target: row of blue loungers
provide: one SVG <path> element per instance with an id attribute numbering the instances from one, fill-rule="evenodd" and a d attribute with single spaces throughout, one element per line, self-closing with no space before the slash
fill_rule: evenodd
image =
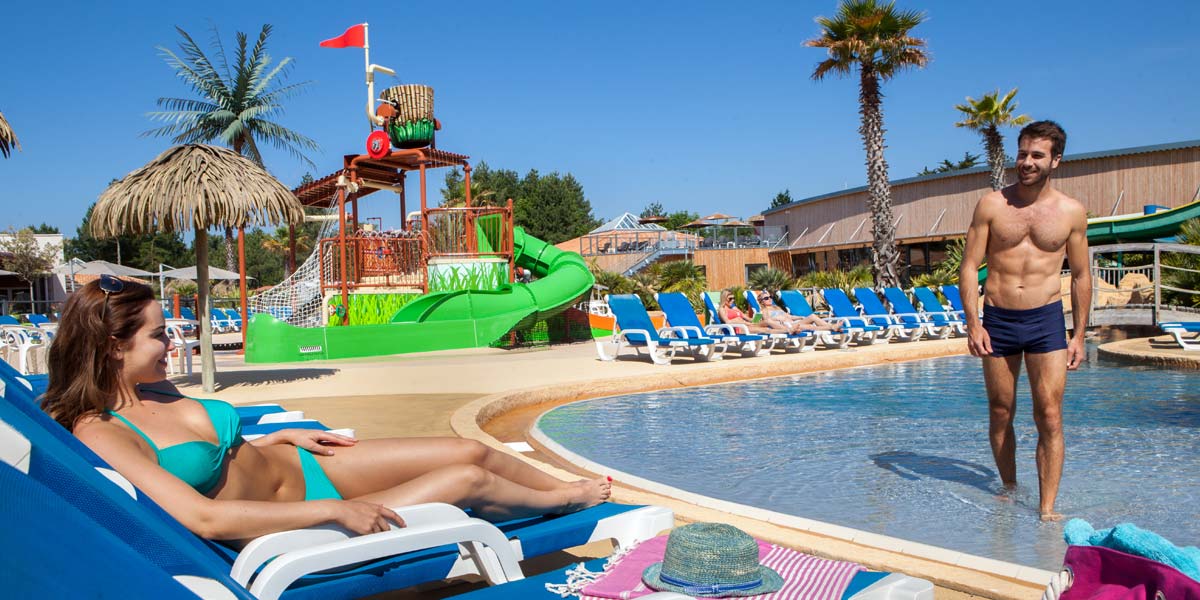
<path id="1" fill-rule="evenodd" d="M 753 333 L 744 325 L 723 323 L 720 318 L 714 291 L 703 294 L 710 325 L 703 326 L 686 296 L 678 292 L 657 294 L 656 299 L 665 314 L 668 326 L 656 329 L 639 297 L 631 294 L 607 296 L 608 305 L 616 320 L 616 328 L 611 340 L 596 340 L 600 360 L 615 360 L 625 349 L 631 349 L 639 356 L 645 352 L 655 364 L 669 364 L 676 355 L 684 354 L 699 361 L 718 360 L 734 349 L 746 357 L 767 354 L 774 350 L 801 351 L 814 349 L 817 344 L 827 348 L 845 348 L 852 344 L 864 345 L 890 341 L 911 342 L 923 339 L 944 339 L 953 335 L 965 335 L 965 323 L 958 286 L 947 285 L 940 288 L 949 305 L 944 305 L 932 287 L 913 288 L 913 298 L 897 287 L 885 288 L 883 300 L 870 288 L 853 289 L 857 304 L 840 288 L 823 289 L 822 294 L 830 309 L 828 314 L 818 314 L 824 319 L 841 325 L 840 332 L 804 331 L 793 333 Z M 805 296 L 797 290 L 783 290 L 778 293 L 779 304 L 792 315 L 807 316 L 815 313 Z M 755 291 L 746 290 L 746 299 L 755 313 L 761 312 Z"/>
<path id="2" fill-rule="evenodd" d="M 0 547 L 8 548 L 4 597 L 29 597 L 286 599 L 350 599 L 474 574 L 495 585 L 461 596 L 481 600 L 559 598 L 543 584 L 566 582 L 568 567 L 526 579 L 519 561 L 599 540 L 609 540 L 618 551 L 673 527 L 674 514 L 666 508 L 607 503 L 576 513 L 488 523 L 448 504 L 428 504 L 396 509 L 408 526 L 379 534 L 355 536 L 329 526 L 265 535 L 239 550 L 195 536 L 37 407 L 35 398 L 46 389 L 45 376 L 26 377 L 0 360 L 0 484 L 6 491 L 0 495 Z M 859 572 L 841 598 L 845 600 L 933 600 L 933 587 L 928 581 L 888 572 Z M 246 438 L 285 428 L 328 428 L 276 404 L 237 407 Z M 587 564 L 592 571 L 602 571 L 603 558 Z"/>

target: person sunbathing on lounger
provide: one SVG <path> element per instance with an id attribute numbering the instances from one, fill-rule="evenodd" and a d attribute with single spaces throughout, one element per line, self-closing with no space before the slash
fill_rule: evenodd
<path id="1" fill-rule="evenodd" d="M 822 331 L 841 332 L 842 325 L 828 322 L 815 315 L 801 316 L 793 315 L 776 305 L 768 292 L 763 291 L 756 296 L 765 317 L 784 324 L 788 327 L 791 334 L 803 331 Z"/>
<path id="2" fill-rule="evenodd" d="M 439 501 L 474 510 L 478 516 L 493 520 L 574 511 L 603 502 L 610 496 L 611 483 L 603 478 L 566 483 L 476 441 L 453 438 L 424 438 L 357 440 L 328 432 L 297 429 L 281 430 L 245 443 L 240 436 L 240 417 L 228 403 L 212 400 L 197 400 L 156 393 L 145 386 L 164 381 L 172 343 L 166 334 L 162 312 L 149 287 L 104 276 L 72 295 L 62 316 L 58 336 L 49 353 L 49 385 L 42 406 L 46 411 L 191 531 L 208 539 L 243 541 L 274 532 L 334 523 L 361 535 L 405 525 L 389 507 Z"/>
<path id="3" fill-rule="evenodd" d="M 751 333 L 791 333 L 790 327 L 786 323 L 764 316 L 763 320 L 757 323 L 753 322 L 752 318 L 736 307 L 733 294 L 728 289 L 721 292 L 719 309 L 721 321 L 727 324 L 741 324 L 746 326 Z"/>

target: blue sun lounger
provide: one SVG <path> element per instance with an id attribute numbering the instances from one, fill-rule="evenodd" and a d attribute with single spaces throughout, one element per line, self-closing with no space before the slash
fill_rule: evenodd
<path id="1" fill-rule="evenodd" d="M 780 290 L 779 299 L 785 309 L 792 315 L 801 316 L 817 315 L 829 322 L 839 323 L 843 329 L 839 332 L 820 332 L 816 338 L 826 347 L 836 349 L 844 349 L 866 331 L 860 327 L 852 327 L 847 320 L 834 317 L 824 311 L 818 312 L 813 310 L 811 305 L 803 293 L 798 290 Z"/>
<path id="2" fill-rule="evenodd" d="M 927 287 L 913 287 L 913 293 L 924 314 L 936 328 L 945 328 L 961 336 L 966 335 L 965 324 L 962 315 L 942 305 L 934 290 Z"/>
<path id="3" fill-rule="evenodd" d="M 192 534 L 33 404 L 25 382 L 2 375 L 4 399 L 0 403 L 0 420 L 33 448 L 27 459 L 30 475 L 103 528 L 169 574 L 211 578 L 242 592 L 234 597 L 247 598 L 245 591 L 262 600 L 278 598 L 355 598 L 465 574 L 479 574 L 495 584 L 523 577 L 517 560 L 608 538 L 621 548 L 653 536 L 673 525 L 673 514 L 667 508 L 606 504 L 568 515 L 535 517 L 493 524 L 472 518 L 460 509 L 439 503 L 397 508 L 408 527 L 366 536 L 353 536 L 337 528 L 325 526 L 262 536 L 239 551 Z M 0 424 L 0 449 L 13 446 L 4 426 Z"/>
<path id="4" fill-rule="evenodd" d="M 910 342 L 917 341 L 926 331 L 926 324 L 915 311 L 907 313 L 891 313 L 871 288 L 857 287 L 853 291 L 855 297 L 863 308 L 864 316 L 871 323 L 889 330 L 889 338 L 904 342 Z"/>
<path id="5" fill-rule="evenodd" d="M 744 324 L 727 324 L 721 317 L 717 308 L 719 301 L 719 292 L 704 292 L 702 296 L 710 322 L 718 325 L 733 327 L 735 331 L 750 334 L 749 328 Z M 772 344 L 771 350 L 782 346 L 786 351 L 803 345 L 801 340 L 791 341 L 788 334 L 783 332 L 753 334 L 766 336 Z"/>
<path id="6" fill-rule="evenodd" d="M 878 326 L 871 323 L 860 314 L 844 291 L 838 288 L 827 288 L 822 290 L 822 294 L 834 317 L 841 319 L 848 326 L 861 328 L 863 332 L 855 339 L 859 345 L 869 345 L 878 340 L 886 341 L 891 332 L 890 328 Z"/>
<path id="7" fill-rule="evenodd" d="M 1200 321 L 1195 321 L 1191 322 L 1168 322 L 1160 323 L 1159 326 L 1164 332 L 1171 334 L 1182 349 L 1188 351 L 1200 351 Z"/>
<path id="8" fill-rule="evenodd" d="M 696 332 L 697 337 L 707 337 L 723 341 L 729 347 L 737 347 L 743 356 L 753 356 L 769 352 L 774 343 L 767 336 L 749 333 L 745 326 L 712 323 L 707 326 L 702 325 L 686 295 L 678 292 L 657 293 L 655 297 L 660 307 L 665 313 L 668 324 L 674 327 L 682 327 L 691 332 Z"/>
<path id="9" fill-rule="evenodd" d="M 605 342 L 600 339 L 595 340 L 600 361 L 614 361 L 624 348 L 633 348 L 640 357 L 644 348 L 654 364 L 663 365 L 669 364 L 678 351 L 686 352 L 698 361 L 720 360 L 726 347 L 726 342 L 705 337 L 700 332 L 684 327 L 666 327 L 657 331 L 639 297 L 631 294 L 606 296 L 606 300 L 616 320 L 616 328 L 609 344 L 616 346 L 612 355 L 605 351 Z"/>
<path id="10" fill-rule="evenodd" d="M 799 351 L 808 351 L 815 350 L 815 346 L 808 346 L 809 341 L 816 341 L 818 338 L 818 332 L 812 331 L 801 331 L 789 333 L 772 333 L 773 336 L 782 336 L 779 341 L 783 342 L 789 350 L 793 349 Z M 749 307 L 754 314 L 766 316 L 754 290 L 746 289 L 743 293 Z M 786 307 L 781 309 L 786 312 Z"/>
<path id="11" fill-rule="evenodd" d="M 248 600 L 252 598 L 245 589 L 209 578 L 193 575 L 174 578 L 158 565 L 152 563 L 110 532 L 98 526 L 88 517 L 30 476 L 26 471 L 11 465 L 9 456 L 0 456 L 0 484 L 6 492 L 0 496 L 0 511 L 5 522 L 0 529 L 0 543 L 6 548 L 4 594 L 11 598 L 149 598 L 173 600 L 221 597 Z M 65 549 L 64 540 L 70 540 L 70 552 Z"/>
<path id="12" fill-rule="evenodd" d="M 964 305 L 961 297 L 960 290 L 958 285 L 944 285 L 940 288 L 942 293 L 950 304 L 952 310 L 959 319 L 965 319 Z"/>

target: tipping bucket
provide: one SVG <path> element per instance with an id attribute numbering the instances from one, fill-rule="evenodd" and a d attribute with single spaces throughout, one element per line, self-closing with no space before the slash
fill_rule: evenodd
<path id="1" fill-rule="evenodd" d="M 395 114 L 386 120 L 384 127 L 393 146 L 404 149 L 425 147 L 432 143 L 435 127 L 433 108 L 433 87 L 417 84 L 406 84 L 386 88 L 379 96 L 395 108 Z"/>

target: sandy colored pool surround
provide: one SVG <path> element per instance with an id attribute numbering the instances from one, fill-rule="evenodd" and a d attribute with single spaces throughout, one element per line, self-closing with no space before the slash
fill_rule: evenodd
<path id="1" fill-rule="evenodd" d="M 1156 337 L 1127 339 L 1102 345 L 1097 349 L 1101 357 L 1131 364 L 1138 364 L 1183 369 L 1200 369 L 1200 352 L 1182 350 L 1171 335 L 1161 335 Z"/>
<path id="2" fill-rule="evenodd" d="M 471 350 L 355 360 L 270 366 L 244 365 L 231 356 L 221 363 L 216 396 L 236 404 L 278 402 L 333 427 L 354 427 L 360 438 L 452 434 L 478 440 L 564 479 L 576 479 L 582 474 L 611 474 L 616 480 L 614 502 L 665 505 L 675 511 L 678 522 L 717 521 L 732 523 L 763 539 L 825 557 L 856 561 L 871 568 L 901 572 L 934 581 L 940 598 L 970 595 L 992 598 L 1032 600 L 1039 597 L 1053 573 L 701 496 L 611 470 L 581 458 L 530 430 L 540 413 L 565 403 L 608 396 L 965 354 L 965 339 L 871 345 L 847 350 L 824 350 L 698 363 L 682 357 L 669 366 L 654 366 L 646 358 L 598 362 L 593 344 L 579 344 L 532 351 Z M 198 375 L 173 379 L 185 393 L 199 394 Z M 534 453 L 516 453 L 504 443 L 524 440 L 536 448 Z"/>

